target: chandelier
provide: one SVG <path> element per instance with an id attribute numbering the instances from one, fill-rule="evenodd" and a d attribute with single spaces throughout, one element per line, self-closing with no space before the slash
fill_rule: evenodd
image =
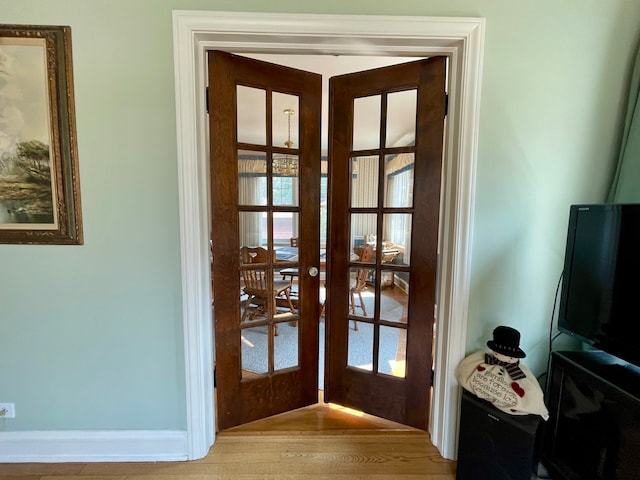
<path id="1" fill-rule="evenodd" d="M 272 170 L 274 175 L 292 177 L 298 176 L 298 159 L 296 155 L 282 154 L 273 154 L 273 163 Z M 294 144 L 291 140 L 291 116 L 295 114 L 294 109 L 286 109 L 282 112 L 287 116 L 288 128 L 288 133 L 287 140 L 283 143 L 287 148 L 291 148 Z"/>

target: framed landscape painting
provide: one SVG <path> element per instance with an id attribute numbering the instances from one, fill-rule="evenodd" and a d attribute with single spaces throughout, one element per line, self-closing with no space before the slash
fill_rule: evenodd
<path id="1" fill-rule="evenodd" d="M 83 244 L 76 140 L 70 27 L 63 26 L 0 25 L 0 243 L 23 244 Z"/>

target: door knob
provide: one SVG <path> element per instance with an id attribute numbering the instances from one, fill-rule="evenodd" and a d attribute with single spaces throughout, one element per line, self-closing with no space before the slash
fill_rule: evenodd
<path id="1" fill-rule="evenodd" d="M 308 268 L 308 273 L 311 277 L 315 277 L 318 275 L 319 271 L 317 267 L 313 266 L 312 266 Z"/>

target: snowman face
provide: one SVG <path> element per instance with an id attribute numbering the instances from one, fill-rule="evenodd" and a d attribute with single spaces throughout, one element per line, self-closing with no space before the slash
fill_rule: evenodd
<path id="1" fill-rule="evenodd" d="M 518 358 L 514 357 L 507 356 L 496 352 L 492 352 L 493 354 L 498 360 L 509 363 L 516 363 L 520 360 Z"/>

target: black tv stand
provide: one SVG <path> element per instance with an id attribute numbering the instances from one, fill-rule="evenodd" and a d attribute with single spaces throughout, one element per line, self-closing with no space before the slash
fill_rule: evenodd
<path id="1" fill-rule="evenodd" d="M 551 367 L 545 400 L 551 417 L 545 426 L 542 447 L 542 462 L 555 480 L 589 479 L 602 480 L 637 480 L 640 476 L 640 395 L 640 369 L 604 352 L 566 351 L 568 352 L 552 352 Z"/>

